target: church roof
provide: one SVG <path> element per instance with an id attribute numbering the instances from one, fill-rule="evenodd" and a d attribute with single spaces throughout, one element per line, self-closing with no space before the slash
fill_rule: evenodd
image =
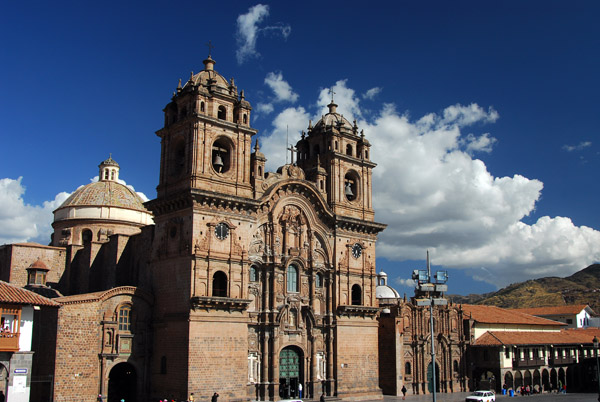
<path id="1" fill-rule="evenodd" d="M 513 345 L 542 345 L 549 344 L 553 345 L 568 344 L 587 344 L 592 343 L 594 336 L 600 336 L 600 329 L 596 328 L 588 329 L 566 329 L 559 331 L 550 332 L 546 331 L 529 331 L 525 332 L 513 331 L 488 331 L 476 340 L 475 346 L 490 346 Z"/>
<path id="2" fill-rule="evenodd" d="M 107 206 L 124 208 L 147 212 L 146 208 L 143 205 L 143 201 L 139 195 L 129 188 L 122 184 L 114 181 L 98 181 L 84 186 L 77 189 L 57 210 L 64 208 L 76 206 Z"/>
<path id="3" fill-rule="evenodd" d="M 59 305 L 53 301 L 28 290 L 16 286 L 0 280 L 0 303 L 6 303 L 24 305 L 38 305 L 59 307 Z"/>
<path id="4" fill-rule="evenodd" d="M 525 325 L 548 326 L 553 326 L 562 327 L 566 324 L 555 321 L 542 318 L 512 310 L 505 309 L 495 306 L 475 305 L 463 304 L 461 309 L 465 312 L 465 317 L 469 317 L 475 321 L 480 323 L 491 324 L 516 324 Z"/>
<path id="5" fill-rule="evenodd" d="M 544 316 L 567 315 L 575 315 L 580 313 L 587 308 L 591 310 L 588 305 L 566 305 L 562 306 L 537 307 L 533 308 L 525 308 L 513 309 L 514 311 L 518 311 L 524 313 L 539 316 Z"/>

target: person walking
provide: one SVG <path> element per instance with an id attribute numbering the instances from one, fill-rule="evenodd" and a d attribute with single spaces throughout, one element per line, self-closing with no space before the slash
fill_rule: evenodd
<path id="1" fill-rule="evenodd" d="M 219 395 L 216 391 L 211 398 L 211 402 L 218 402 L 218 399 Z"/>
<path id="2" fill-rule="evenodd" d="M 407 390 L 405 386 L 404 384 L 401 390 L 402 394 L 403 394 L 403 398 L 401 399 L 405 400 Z"/>
<path id="3" fill-rule="evenodd" d="M 303 387 L 301 383 L 300 382 L 298 386 L 299 398 L 302 399 L 303 389 Z"/>
<path id="4" fill-rule="evenodd" d="M 320 397 L 319 402 L 325 402 L 325 396 L 323 392 Z"/>

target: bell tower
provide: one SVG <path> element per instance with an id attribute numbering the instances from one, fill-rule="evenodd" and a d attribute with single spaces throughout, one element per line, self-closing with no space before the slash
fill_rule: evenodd
<path id="1" fill-rule="evenodd" d="M 258 132 L 250 127 L 251 104 L 244 99 L 244 90 L 239 93 L 233 78 L 229 81 L 213 69 L 216 62 L 209 56 L 204 62 L 204 69 L 196 74 L 192 72 L 188 81 L 182 86 L 181 79 L 169 103 L 164 110 L 164 127 L 155 133 L 161 138 L 161 154 L 160 179 L 157 191 L 159 198 L 183 191 L 194 189 L 209 188 L 215 192 L 242 197 L 252 197 L 250 161 L 252 136 Z"/>
<path id="2" fill-rule="evenodd" d="M 357 219 L 370 221 L 374 221 L 374 213 L 372 203 L 372 169 L 377 165 L 369 160 L 371 145 L 362 131 L 359 133 L 356 121 L 352 124 L 337 112 L 337 106 L 332 99 L 328 107 L 328 112 L 313 126 L 310 122 L 307 134 L 297 143 L 298 155 L 298 166 L 302 167 L 308 175 L 308 179 L 318 183 L 326 177 L 326 190 L 328 202 L 335 214 Z"/>

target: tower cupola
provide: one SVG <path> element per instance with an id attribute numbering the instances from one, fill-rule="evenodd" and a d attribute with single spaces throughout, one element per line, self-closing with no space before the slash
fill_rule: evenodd
<path id="1" fill-rule="evenodd" d="M 118 163 L 114 159 L 113 160 L 111 154 L 108 159 L 104 160 L 99 166 L 99 181 L 118 181 L 119 175 L 119 170 L 120 168 Z"/>

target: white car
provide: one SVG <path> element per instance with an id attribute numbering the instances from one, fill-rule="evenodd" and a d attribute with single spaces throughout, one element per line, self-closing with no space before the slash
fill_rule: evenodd
<path id="1" fill-rule="evenodd" d="M 483 391 L 479 390 L 481 391 L 476 391 L 465 399 L 465 402 L 495 402 L 495 395 L 493 391 Z"/>

